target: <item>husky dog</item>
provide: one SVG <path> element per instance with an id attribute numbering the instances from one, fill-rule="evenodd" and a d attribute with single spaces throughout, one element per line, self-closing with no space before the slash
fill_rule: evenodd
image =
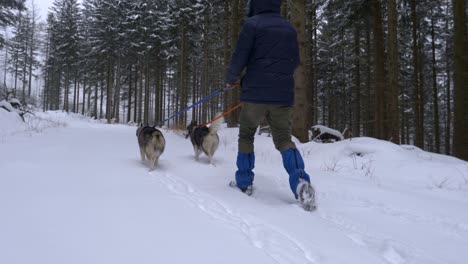
<path id="1" fill-rule="evenodd" d="M 143 126 L 141 123 L 136 132 L 137 137 L 142 161 L 145 161 L 145 156 L 149 160 L 150 164 L 150 170 L 154 170 L 154 169 L 157 164 L 160 157 L 164 151 L 165 147 L 165 139 L 161 131 L 153 127 L 147 126 Z"/>
<path id="2" fill-rule="evenodd" d="M 188 132 L 187 138 L 189 135 L 194 149 L 196 161 L 199 159 L 199 155 L 203 152 L 208 156 L 210 164 L 212 164 L 212 159 L 218 147 L 219 143 L 219 137 L 217 132 L 224 119 L 223 118 L 219 118 L 208 127 L 206 126 L 198 126 L 196 121 L 192 121 L 187 128 Z M 218 113 L 217 116 L 221 116 Z"/>

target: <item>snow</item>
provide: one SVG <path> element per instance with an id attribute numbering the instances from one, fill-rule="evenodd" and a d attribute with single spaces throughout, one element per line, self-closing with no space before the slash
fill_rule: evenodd
<path id="1" fill-rule="evenodd" d="M 468 254 L 468 163 L 451 157 L 429 153 L 412 146 L 398 146 L 388 142 L 367 138 L 355 138 L 331 144 L 297 144 L 306 162 L 306 166 L 317 192 L 318 209 L 314 212 L 306 212 L 300 208 L 290 192 L 286 173 L 282 167 L 281 156 L 274 148 L 271 137 L 256 135 L 256 173 L 254 194 L 251 198 L 228 186 L 234 175 L 237 149 L 237 129 L 225 128 L 219 131 L 220 145 L 212 166 L 204 155 L 197 163 L 189 140 L 184 139 L 183 132 L 163 129 L 167 145 L 156 170 L 151 172 L 140 160 L 134 126 L 105 124 L 76 115 L 57 112 L 38 113 L 23 123 L 0 111 L 0 131 L 12 131 L 0 143 L 0 263 L 88 264 L 95 263 L 334 263 L 374 264 L 378 263 L 465 264 Z M 31 131 L 33 122 L 39 129 Z"/>
<path id="2" fill-rule="evenodd" d="M 12 105 L 8 102 L 4 100 L 3 100 L 1 101 L 0 102 L 0 107 L 2 107 L 6 109 L 11 112 L 15 110 L 14 109 Z"/>
<path id="3" fill-rule="evenodd" d="M 9 100 L 10 104 L 14 104 L 21 105 L 21 103 L 18 99 L 14 98 Z"/>
<path id="4" fill-rule="evenodd" d="M 11 105 L 5 101 L 1 101 L 0 106 L 4 106 L 12 111 L 13 112 L 10 112 L 0 107 L 0 140 L 2 140 L 7 136 L 14 134 L 20 131 L 24 131 L 26 130 L 26 126 L 24 122 L 23 122 L 21 118 Z M 0 171 L 1 173 L 1 169 L 0 167 Z"/>
<path id="5" fill-rule="evenodd" d="M 342 140 L 344 140 L 344 138 L 342 134 L 338 131 L 325 126 L 319 125 L 316 125 L 312 126 L 312 129 L 317 129 L 321 132 L 320 133 L 317 137 L 325 133 L 327 133 L 331 135 L 333 135 Z"/>

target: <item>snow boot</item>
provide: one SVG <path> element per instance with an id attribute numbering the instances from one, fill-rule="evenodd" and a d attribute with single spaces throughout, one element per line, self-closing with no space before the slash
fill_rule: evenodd
<path id="1" fill-rule="evenodd" d="M 310 184 L 310 177 L 304 170 L 305 165 L 301 155 L 297 149 L 290 148 L 282 152 L 283 165 L 289 175 L 289 181 L 291 190 L 295 196 L 299 201 L 304 209 L 308 211 L 315 209 L 315 194 L 314 190 Z"/>
<path id="2" fill-rule="evenodd" d="M 238 188 L 237 185 L 236 181 L 231 181 L 229 184 L 229 186 L 237 189 L 241 191 L 245 194 L 249 196 L 251 196 L 253 193 L 253 187 L 254 186 L 250 185 L 245 188 L 241 188 L 243 189 Z"/>
<path id="3" fill-rule="evenodd" d="M 237 162 L 236 162 L 238 169 L 235 174 L 236 182 L 237 187 L 243 192 L 249 195 L 253 194 L 252 193 L 252 186 L 254 178 L 254 172 L 253 172 L 255 161 L 255 157 L 254 153 L 240 153 L 239 151 L 237 158 Z"/>
<path id="4" fill-rule="evenodd" d="M 305 211 L 312 211 L 316 209 L 315 200 L 315 191 L 314 189 L 309 182 L 305 181 L 301 179 L 297 187 L 296 193 L 297 193 L 298 198 L 297 198 L 300 204 Z"/>

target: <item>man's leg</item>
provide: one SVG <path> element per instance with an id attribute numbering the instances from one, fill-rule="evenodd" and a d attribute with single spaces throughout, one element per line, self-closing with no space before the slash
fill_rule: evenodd
<path id="1" fill-rule="evenodd" d="M 238 154 L 236 163 L 238 168 L 236 172 L 236 181 L 237 187 L 244 191 L 253 184 L 254 176 L 253 170 L 255 162 L 254 149 L 254 138 L 258 126 L 264 117 L 265 113 L 265 107 L 264 105 L 248 103 L 243 103 L 243 104 L 240 116 L 240 122 L 238 146 Z"/>
<path id="2" fill-rule="evenodd" d="M 270 126 L 274 142 L 276 149 L 282 152 L 288 149 L 295 149 L 296 147 L 294 143 L 291 139 L 292 128 L 291 119 L 292 112 L 292 108 L 288 106 L 269 105 L 267 111 L 266 118 Z"/>
<path id="3" fill-rule="evenodd" d="M 300 153 L 291 139 L 292 127 L 291 118 L 292 112 L 292 108 L 287 106 L 281 106 L 271 105 L 268 110 L 267 115 L 267 119 L 270 125 L 275 146 L 281 153 L 284 167 L 289 175 L 290 188 L 297 199 L 298 197 L 298 185 L 302 182 L 310 183 L 310 176 L 304 171 L 305 165 Z"/>

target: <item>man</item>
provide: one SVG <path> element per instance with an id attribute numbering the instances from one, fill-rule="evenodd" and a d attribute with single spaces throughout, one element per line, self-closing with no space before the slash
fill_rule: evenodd
<path id="1" fill-rule="evenodd" d="M 275 146 L 281 153 L 284 167 L 289 175 L 289 181 L 292 192 L 305 210 L 313 210 L 315 206 L 315 195 L 314 190 L 310 184 L 310 177 L 304 170 L 304 162 L 299 151 L 291 140 L 292 127 L 291 122 L 292 107 L 294 102 L 294 72 L 299 63 L 299 51 L 296 30 L 280 14 L 281 0 L 250 0 L 249 5 L 249 18 L 245 23 L 240 34 L 226 77 L 227 87 L 231 89 L 241 84 L 241 101 L 243 105 L 240 117 L 237 164 L 238 169 L 235 175 L 236 181 L 232 183 L 249 196 L 252 192 L 252 186 L 254 178 L 254 140 L 256 129 L 265 117 L 270 126 Z M 246 72 L 241 81 L 238 80 L 245 67 Z"/>

